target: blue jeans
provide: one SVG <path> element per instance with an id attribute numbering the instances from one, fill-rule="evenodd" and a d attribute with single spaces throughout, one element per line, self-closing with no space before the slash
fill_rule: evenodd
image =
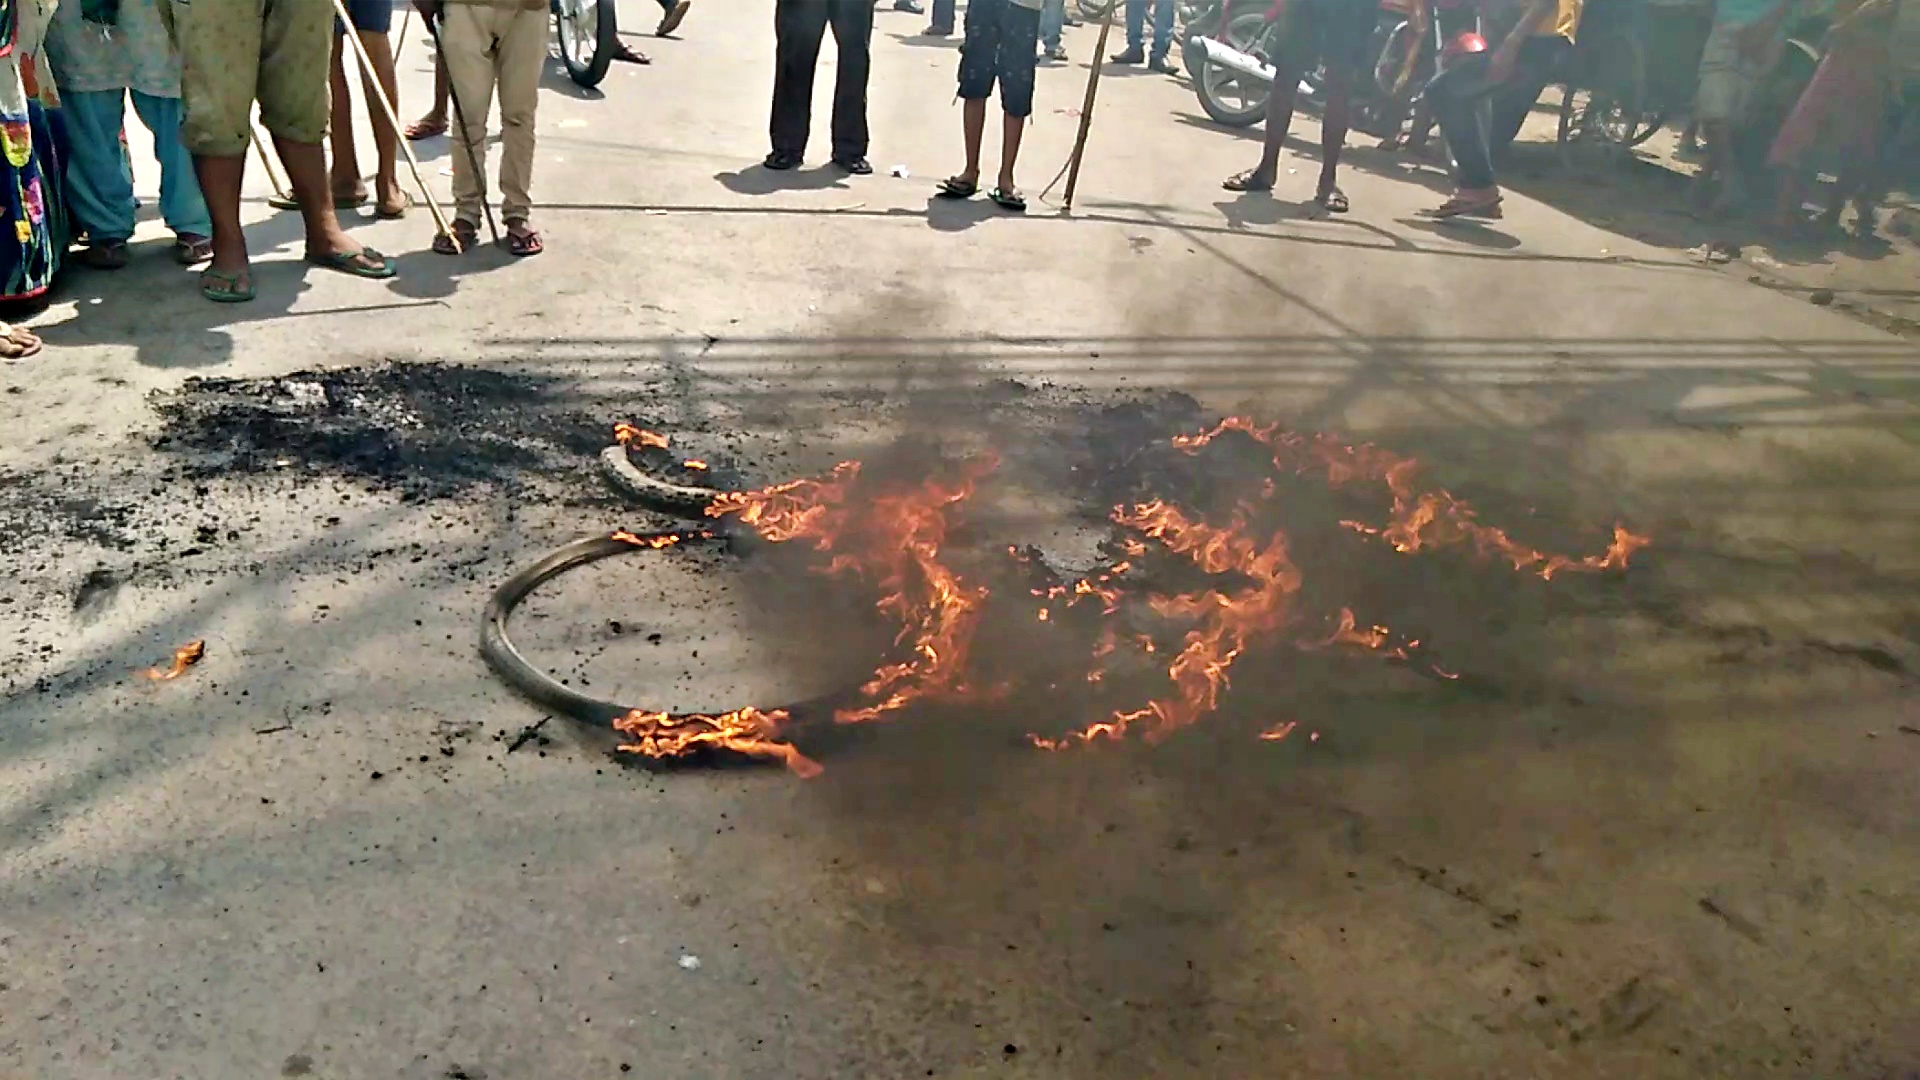
<path id="1" fill-rule="evenodd" d="M 1065 0 L 1043 0 L 1040 12 L 1040 36 L 1042 47 L 1049 53 L 1060 46 L 1065 17 Z"/>
<path id="2" fill-rule="evenodd" d="M 955 18 L 956 0 L 933 0 L 930 21 L 930 25 L 944 29 L 950 33 L 955 25 Z"/>
<path id="3" fill-rule="evenodd" d="M 64 173 L 65 189 L 75 224 L 86 229 L 92 241 L 128 239 L 134 230 L 135 204 L 131 166 L 120 141 L 128 90 L 62 93 L 63 113 L 71 143 Z M 188 233 L 209 238 L 213 232 L 189 153 L 180 139 L 182 106 L 180 98 L 161 98 L 131 90 L 134 111 L 153 135 L 161 174 L 161 211 L 166 224 L 176 234 Z"/>
<path id="4" fill-rule="evenodd" d="M 1153 4 L 1153 46 L 1150 57 L 1155 60 L 1164 59 L 1169 50 L 1175 21 L 1175 0 L 1126 0 L 1127 44 L 1129 50 L 1144 50 L 1145 28 L 1149 4 Z"/>

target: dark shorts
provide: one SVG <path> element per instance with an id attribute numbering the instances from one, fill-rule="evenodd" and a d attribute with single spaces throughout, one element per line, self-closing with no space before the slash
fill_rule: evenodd
<path id="1" fill-rule="evenodd" d="M 999 84 L 1002 107 L 1006 114 L 1018 117 L 1031 116 L 1039 32 L 1039 9 L 1023 7 L 1009 0 L 970 0 L 965 17 L 965 33 L 958 73 L 959 97 L 966 100 L 983 100 L 989 97 L 996 80 Z"/>
<path id="2" fill-rule="evenodd" d="M 391 31 L 395 6 L 401 0 L 345 0 L 345 4 L 355 29 L 362 32 L 387 33 Z M 344 29 L 336 16 L 335 21 L 335 35 L 343 33 Z"/>
<path id="3" fill-rule="evenodd" d="M 1324 64 L 1330 73 L 1359 76 L 1371 71 L 1377 58 L 1370 55 L 1374 30 L 1379 17 L 1379 8 L 1375 0 L 1289 0 L 1278 35 L 1280 65 L 1287 69 L 1304 73 Z"/>

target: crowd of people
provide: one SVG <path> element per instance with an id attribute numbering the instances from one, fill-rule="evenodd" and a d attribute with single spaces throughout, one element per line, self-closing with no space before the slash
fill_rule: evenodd
<path id="1" fill-rule="evenodd" d="M 385 108 L 372 115 L 375 166 L 369 190 L 355 144 L 345 52 L 357 51 L 367 102 L 399 100 L 390 34 L 397 0 L 343 0 L 346 21 L 312 0 L 0 0 L 0 124 L 15 245 L 0 245 L 1 300 L 43 295 L 67 258 L 104 271 L 127 265 L 136 204 L 124 132 L 126 104 L 152 135 L 161 181 L 159 208 L 181 265 L 203 265 L 199 289 L 212 302 L 245 302 L 255 295 L 239 203 L 248 147 L 260 148 L 252 121 L 255 105 L 292 190 L 278 204 L 301 213 L 308 263 L 364 278 L 392 277 L 393 261 L 343 231 L 336 212 L 370 205 L 376 218 L 402 218 L 413 205 L 398 176 L 400 142 L 452 134 L 453 218 L 433 249 L 456 255 L 476 245 L 485 206 L 486 124 L 497 99 L 502 130 L 498 199 L 509 252 L 524 257 L 543 251 L 530 194 L 537 89 L 547 50 L 548 0 L 413 0 L 437 45 L 434 102 L 416 122 L 396 131 Z M 1920 0 L 1719 0 L 1702 58 L 1690 143 L 1704 139 L 1703 205 L 1724 213 L 1743 199 L 1742 173 L 1733 152 L 1743 113 L 1781 54 L 1789 13 L 1809 3 L 1833 5 L 1824 59 L 1770 146 L 1782 223 L 1798 228 L 1805 185 L 1819 169 L 1840 175 L 1829 218 L 1850 198 L 1871 227 L 1871 204 L 1892 163 L 1909 161 L 1919 148 Z M 1444 137 L 1456 186 L 1433 218 L 1500 218 L 1499 149 L 1518 130 L 1488 104 L 1502 93 L 1530 105 L 1574 46 L 1586 0 L 1414 0 L 1413 26 L 1426 30 L 1428 2 L 1478 21 L 1488 48 L 1445 62 L 1419 97 Z M 1000 157 L 988 198 L 1011 212 L 1026 209 L 1014 175 L 1039 63 L 1060 60 L 1066 0 L 969 0 L 957 73 L 966 164 L 938 185 L 938 196 L 962 200 L 980 193 L 988 104 L 997 89 L 1003 117 Z M 1377 0 L 1288 0 L 1282 13 L 1264 143 L 1258 164 L 1223 183 L 1237 193 L 1272 190 L 1303 74 L 1322 70 L 1328 91 L 1315 202 L 1332 214 L 1351 208 L 1337 180 L 1353 88 L 1373 72 Z M 839 51 L 831 121 L 831 162 L 851 174 L 868 174 L 867 86 L 875 0 L 775 0 L 776 59 L 766 169 L 791 170 L 805 159 L 817 55 L 830 28 Z M 1174 0 L 1125 0 L 1127 43 L 1111 61 L 1171 71 Z M 0 357 L 19 358 L 41 347 L 32 332 L 0 322 Z M 933 0 L 929 36 L 954 32 L 955 0 Z M 693 0 L 659 0 L 661 36 L 685 20 Z M 646 56 L 622 44 L 614 59 L 647 64 Z M 895 9 L 921 13 L 921 0 L 892 0 Z"/>

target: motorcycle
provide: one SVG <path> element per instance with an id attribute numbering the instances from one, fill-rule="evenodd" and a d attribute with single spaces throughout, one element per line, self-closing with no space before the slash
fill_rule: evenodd
<path id="1" fill-rule="evenodd" d="M 1385 0 L 1369 53 L 1377 59 L 1369 75 L 1353 88 L 1352 113 L 1355 128 L 1384 137 L 1397 132 L 1407 110 L 1406 88 L 1421 86 L 1440 66 L 1455 57 L 1487 50 L 1485 39 L 1470 29 L 1443 34 L 1438 9 L 1428 4 L 1426 32 L 1415 33 L 1404 0 Z M 1281 16 L 1288 0 L 1276 0 L 1264 13 L 1245 9 L 1229 16 L 1218 33 L 1193 40 L 1200 69 L 1193 81 L 1202 109 L 1217 123 L 1238 127 L 1250 126 L 1264 117 L 1276 71 L 1267 59 L 1277 51 Z M 1305 73 L 1301 93 L 1310 102 L 1324 102 L 1324 71 Z"/>
<path id="2" fill-rule="evenodd" d="M 611 64 L 617 43 L 617 25 L 614 0 L 550 0 L 550 10 L 555 20 L 560 56 L 571 80 L 583 88 L 593 88 L 603 80 Z"/>

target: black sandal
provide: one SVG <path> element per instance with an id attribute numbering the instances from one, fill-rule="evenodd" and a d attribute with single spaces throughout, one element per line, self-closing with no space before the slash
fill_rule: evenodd
<path id="1" fill-rule="evenodd" d="M 1003 209 L 1016 213 L 1024 213 L 1027 208 L 1026 200 L 1016 189 L 996 187 L 989 192 L 989 198 L 997 205 Z"/>
<path id="2" fill-rule="evenodd" d="M 432 250 L 436 253 L 444 255 L 458 255 L 472 248 L 478 241 L 478 225 L 456 217 L 450 226 L 451 234 L 443 233 L 436 235 L 432 243 Z"/>
<path id="3" fill-rule="evenodd" d="M 1234 175 L 1222 182 L 1223 189 L 1233 192 L 1250 193 L 1270 193 L 1273 188 L 1273 180 L 1257 180 L 1258 169 L 1250 169 Z"/>
<path id="4" fill-rule="evenodd" d="M 966 180 L 958 176 L 954 176 L 941 181 L 936 192 L 937 197 L 960 200 L 972 198 L 979 191 L 977 181 Z"/>

